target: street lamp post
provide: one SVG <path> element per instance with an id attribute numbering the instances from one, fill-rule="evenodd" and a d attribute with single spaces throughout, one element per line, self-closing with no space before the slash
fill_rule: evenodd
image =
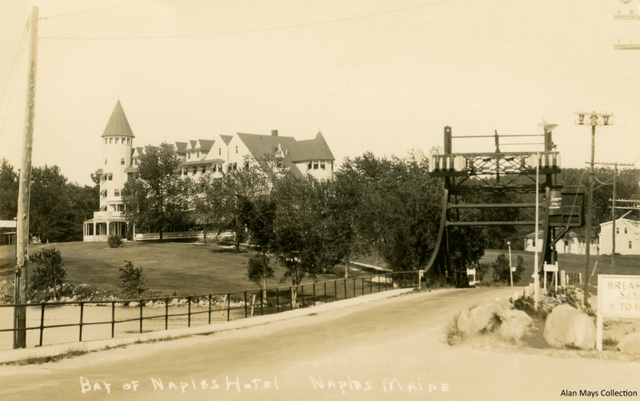
<path id="1" fill-rule="evenodd" d="M 590 259 L 592 212 L 593 214 L 593 190 L 595 178 L 594 168 L 595 148 L 595 137 L 596 127 L 599 125 L 611 126 L 610 121 L 611 114 L 599 114 L 594 111 L 590 114 L 588 123 L 591 127 L 591 150 L 589 183 L 589 192 L 587 208 L 586 225 L 586 231 L 585 235 L 586 239 L 585 260 L 584 295 L 583 304 L 588 306 L 589 288 L 589 269 Z M 578 113 L 578 125 L 586 125 L 585 120 L 586 113 Z"/>

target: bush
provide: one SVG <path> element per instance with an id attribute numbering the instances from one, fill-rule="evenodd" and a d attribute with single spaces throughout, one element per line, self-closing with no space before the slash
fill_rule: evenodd
<path id="1" fill-rule="evenodd" d="M 123 244 L 122 239 L 120 236 L 116 235 L 110 235 L 108 238 L 108 243 L 111 248 L 117 248 L 122 246 Z"/>
<path id="2" fill-rule="evenodd" d="M 31 280 L 31 289 L 36 291 L 45 289 L 52 288 L 56 299 L 60 299 L 60 291 L 66 277 L 66 271 L 63 267 L 64 263 L 60 252 L 54 248 L 45 248 L 31 254 L 29 260 L 37 265 L 33 273 Z"/>
<path id="3" fill-rule="evenodd" d="M 133 298 L 138 296 L 143 290 L 144 278 L 142 266 L 135 267 L 131 261 L 125 260 L 125 266 L 119 269 L 121 282 L 119 286 L 119 290 L 124 297 Z"/>
<path id="4" fill-rule="evenodd" d="M 509 261 L 504 254 L 500 254 L 492 264 L 493 268 L 493 278 L 494 282 L 510 284 L 510 277 Z M 525 269 L 524 266 L 524 262 L 522 256 L 517 256 L 515 265 L 516 269 L 512 272 L 513 282 L 515 284 L 519 282 Z"/>

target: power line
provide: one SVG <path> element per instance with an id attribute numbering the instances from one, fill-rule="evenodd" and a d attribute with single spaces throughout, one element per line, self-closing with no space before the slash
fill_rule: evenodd
<path id="1" fill-rule="evenodd" d="M 281 30 L 296 29 L 351 21 L 371 18 L 424 8 L 455 1 L 457 0 L 438 0 L 428 3 L 419 5 L 358 16 L 348 17 L 322 21 L 265 28 L 264 28 L 212 33 L 204 33 L 177 35 L 136 36 L 126 37 L 75 37 L 53 36 L 45 36 L 40 39 L 69 40 L 117 40 L 176 39 L 202 37 L 208 37 L 234 35 L 277 31 Z M 155 0 L 159 2 L 164 0 Z"/>
<path id="2" fill-rule="evenodd" d="M 47 17 L 42 17 L 38 20 L 45 20 L 58 18 L 79 15 L 88 13 L 92 13 L 112 10 L 138 6 L 143 5 L 160 2 L 169 1 L 170 0 L 152 0 L 144 2 L 124 5 L 105 8 L 96 9 L 73 12 L 62 14 L 55 15 Z M 181 1 L 179 0 L 172 0 L 175 1 Z"/>

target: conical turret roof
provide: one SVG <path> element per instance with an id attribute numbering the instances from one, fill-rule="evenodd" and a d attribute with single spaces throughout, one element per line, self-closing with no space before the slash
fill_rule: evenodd
<path id="1" fill-rule="evenodd" d="M 134 135 L 121 105 L 119 99 L 115 106 L 104 131 L 101 137 L 108 137 L 112 136 L 123 137 L 127 137 L 134 138 Z"/>

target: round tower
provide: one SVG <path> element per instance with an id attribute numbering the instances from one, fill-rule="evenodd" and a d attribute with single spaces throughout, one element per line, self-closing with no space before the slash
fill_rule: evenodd
<path id="1" fill-rule="evenodd" d="M 128 121 L 119 100 L 118 100 L 102 135 L 103 145 L 103 156 L 102 173 L 100 185 L 100 211 L 123 211 L 124 205 L 122 196 L 122 192 L 127 178 L 126 169 L 131 165 L 132 145 L 134 136 Z"/>

